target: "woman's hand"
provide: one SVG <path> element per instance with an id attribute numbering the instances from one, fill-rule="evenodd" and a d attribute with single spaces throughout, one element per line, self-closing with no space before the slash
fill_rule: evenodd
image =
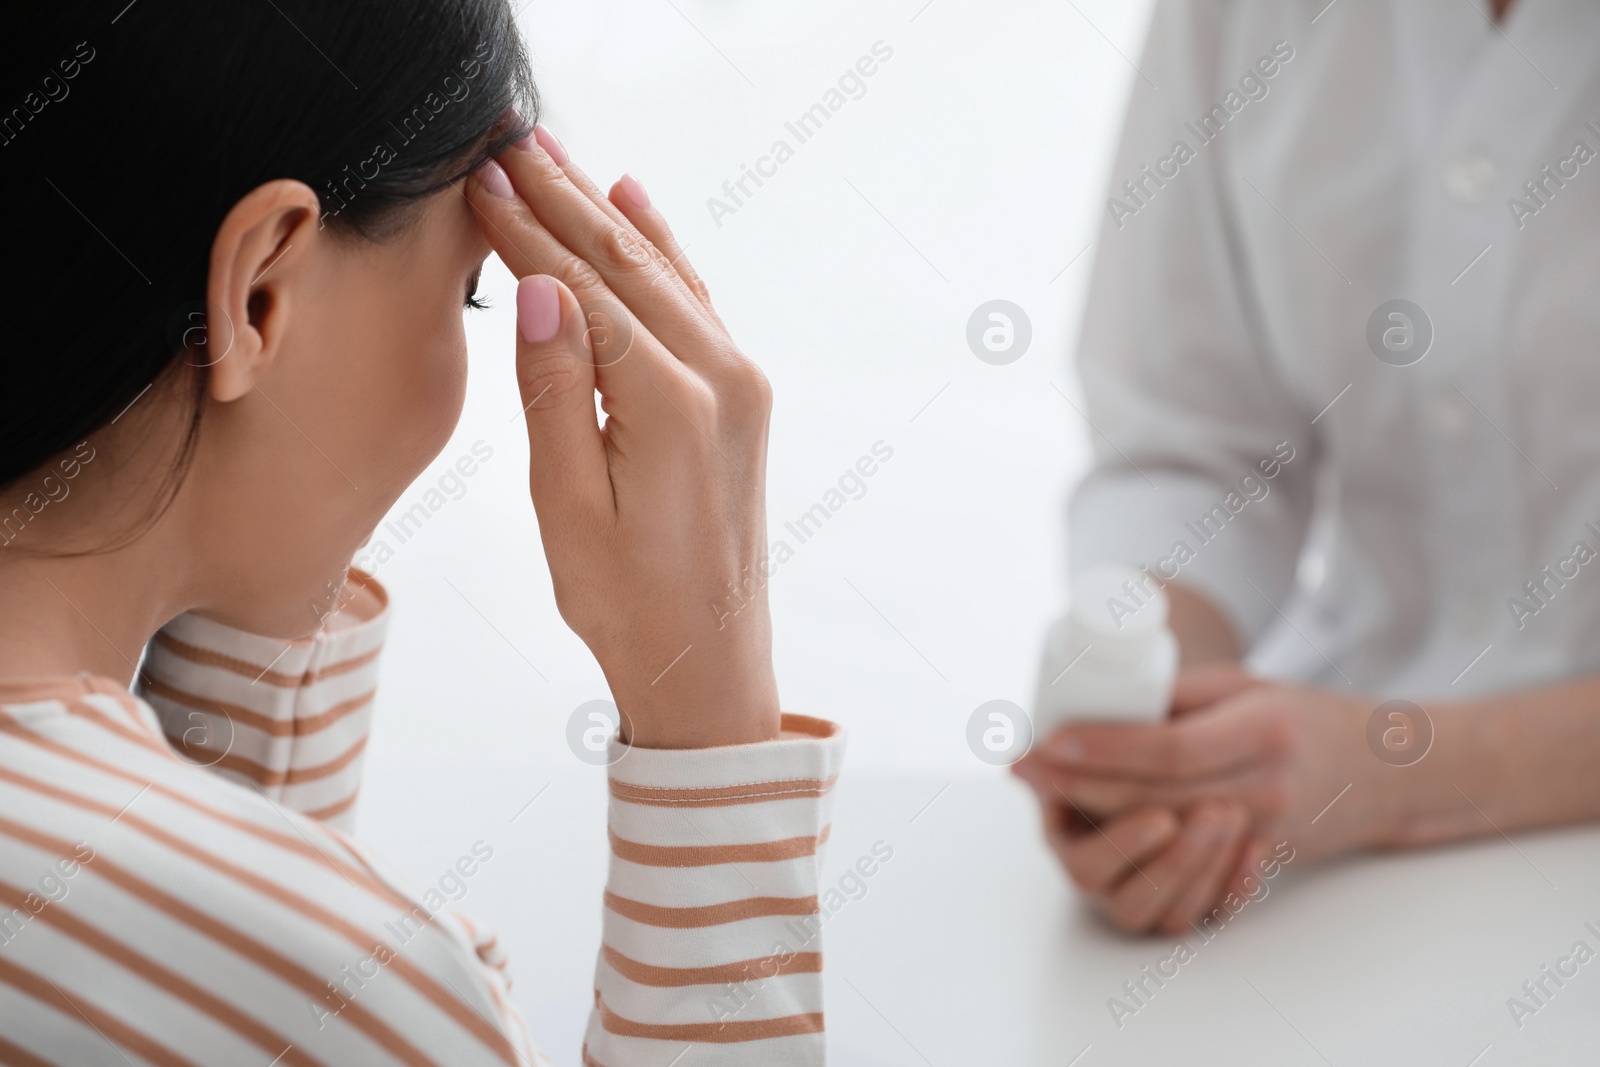
<path id="1" fill-rule="evenodd" d="M 1066 726 L 1015 767 L 1047 805 L 1046 832 L 1076 882 L 1099 899 L 1114 921 L 1128 930 L 1180 929 L 1248 875 L 1276 841 L 1289 840 L 1300 857 L 1312 859 L 1389 842 L 1400 809 L 1398 789 L 1407 770 L 1385 764 L 1366 746 L 1366 722 L 1378 703 L 1320 690 L 1267 683 L 1229 666 L 1197 669 L 1180 675 L 1172 721 L 1150 725 L 1083 723 Z M 1209 825 L 1226 822 L 1230 812 L 1248 816 L 1236 835 L 1217 833 L 1210 846 L 1199 845 Z M 1163 881 L 1177 882 L 1193 892 L 1169 888 Z M 1155 878 L 1152 867 L 1174 873 Z"/>
<path id="2" fill-rule="evenodd" d="M 494 250 L 519 279 L 517 373 L 531 443 L 530 487 L 562 617 L 595 653 L 624 717 L 624 738 L 642 747 L 700 747 L 767 740 L 780 735 L 767 600 L 764 478 L 771 395 L 765 376 L 736 348 L 665 223 L 634 179 L 624 178 L 605 196 L 572 164 L 558 141 L 542 128 L 468 181 L 467 195 Z M 607 421 L 597 426 L 596 390 Z"/>

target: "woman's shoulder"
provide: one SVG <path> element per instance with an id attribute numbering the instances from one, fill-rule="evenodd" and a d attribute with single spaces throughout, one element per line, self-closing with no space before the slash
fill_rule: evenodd
<path id="1" fill-rule="evenodd" d="M 308 1052 L 303 1062 L 384 1062 L 378 1049 L 399 1060 L 473 1063 L 503 1059 L 505 1040 L 490 1019 L 502 1018 L 499 987 L 483 978 L 471 931 L 427 894 L 412 893 L 387 876 L 345 835 L 167 750 L 153 711 L 125 694 L 91 692 L 4 703 L 0 742 L 0 979 L 16 978 L 48 1001 L 85 1007 L 94 1023 L 130 1028 L 127 1038 L 206 1062 L 266 1062 L 290 1045 Z M 17 982 L 0 981 L 0 1001 L 19 996 Z"/>

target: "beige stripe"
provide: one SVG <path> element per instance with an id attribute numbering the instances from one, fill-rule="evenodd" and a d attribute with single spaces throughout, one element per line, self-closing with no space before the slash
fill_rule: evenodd
<path id="1" fill-rule="evenodd" d="M 729 1044 L 824 1032 L 824 1019 L 822 1012 L 793 1015 L 769 1019 L 686 1024 L 647 1024 L 623 1018 L 610 1010 L 597 995 L 596 1004 L 604 1030 L 617 1036 L 711 1044 Z"/>
<path id="2" fill-rule="evenodd" d="M 815 855 L 819 838 L 809 836 L 797 837 L 775 841 L 740 844 L 696 846 L 655 846 L 627 840 L 610 831 L 611 852 L 620 859 L 646 866 L 678 868 L 701 867 L 740 863 L 780 862 Z"/>
<path id="3" fill-rule="evenodd" d="M 685 968 L 660 967 L 633 960 L 608 945 L 602 945 L 602 954 L 611 967 L 626 979 L 640 985 L 661 988 L 674 988 L 696 985 L 722 985 L 777 977 L 784 974 L 822 973 L 822 954 L 818 952 L 788 953 L 788 960 L 772 956 L 716 966 Z"/>
<path id="4" fill-rule="evenodd" d="M 0 1064 L 4 1064 L 8 1067 L 59 1067 L 37 1057 L 30 1052 L 8 1041 L 0 1035 Z"/>
<path id="5" fill-rule="evenodd" d="M 148 733 L 154 743 L 151 748 L 178 762 L 183 762 L 167 743 L 164 733 L 160 725 L 160 717 L 149 704 L 134 697 L 130 691 L 122 690 L 111 694 L 120 707 L 131 720 L 140 724 L 144 731 Z M 100 723 L 107 723 L 105 717 L 94 714 L 96 709 L 83 700 L 66 702 L 68 713 L 78 715 Z M 149 718 L 156 720 L 153 727 L 148 725 Z"/>
<path id="6" fill-rule="evenodd" d="M 784 732 L 794 732 L 803 733 L 819 739 L 831 739 L 839 734 L 840 728 L 837 724 L 829 720 L 793 713 L 783 713 L 781 720 L 781 727 Z"/>
<path id="7" fill-rule="evenodd" d="M 180 658 L 199 665 L 216 668 L 250 679 L 254 683 L 262 683 L 281 688 L 301 688 L 330 677 L 349 672 L 371 663 L 382 651 L 381 646 L 348 659 L 300 674 L 288 674 L 270 670 L 263 671 L 262 665 L 181 641 L 163 630 L 155 635 L 155 643 Z M 294 642 L 285 641 L 286 645 L 293 646 Z"/>
<path id="8" fill-rule="evenodd" d="M 461 913 L 455 913 L 453 917 L 466 928 L 475 950 L 481 961 L 503 972 L 507 970 L 508 961 L 503 952 L 498 959 L 493 961 L 487 959 L 487 954 L 493 953 L 498 945 L 498 934 L 490 933 L 486 941 L 481 939 L 482 935 L 469 917 Z"/>
<path id="9" fill-rule="evenodd" d="M 289 1040 L 200 987 L 60 907 L 46 907 L 34 914 L 38 920 L 53 927 L 138 976 L 146 983 L 157 987 L 203 1014 L 207 1015 L 264 1051 L 267 1055 L 281 1057 L 273 1062 L 316 1067 L 321 1062 L 294 1048 Z M 0 882 L 0 902 L 14 909 L 29 909 L 26 903 L 29 893 Z"/>
<path id="10" fill-rule="evenodd" d="M 134 700 L 127 686 L 120 686 L 100 676 L 88 676 L 82 680 L 90 692 L 73 699 L 80 704 L 86 704 L 84 697 L 95 693 L 111 696 L 127 719 L 128 725 L 158 741 L 162 740 L 158 724 L 152 721 L 156 717 Z"/>
<path id="11" fill-rule="evenodd" d="M 341 800 L 322 808 L 300 812 L 319 821 L 324 821 L 349 809 L 356 802 L 359 785 L 359 781 L 352 792 Z M 118 694 L 118 700 L 128 705 L 134 705 L 135 701 L 131 694 Z M 165 746 L 165 740 L 163 737 L 163 745 L 169 755 L 177 759 L 176 753 L 171 751 L 170 746 Z M 367 738 L 364 734 L 360 743 L 363 747 Z M 408 902 L 402 905 L 407 908 L 412 907 Z"/>
<path id="12" fill-rule="evenodd" d="M 293 910 L 347 940 L 366 954 L 383 953 L 390 957 L 385 966 L 445 1012 L 511 1067 L 515 1065 L 515 1052 L 506 1038 L 465 1002 L 445 991 L 436 982 L 380 939 L 302 895 L 197 846 L 126 810 L 119 815 L 117 809 L 0 767 L 0 779 L 84 809 L 119 818 L 127 826 Z"/>
<path id="13" fill-rule="evenodd" d="M 233 703 L 220 701 L 188 693 L 163 681 L 146 676 L 143 681 L 148 692 L 189 708 L 222 715 L 230 719 L 253 727 L 275 737 L 302 735 L 313 733 L 369 704 L 375 696 L 375 689 L 334 705 L 322 713 L 301 718 L 282 719 Z"/>
<path id="14" fill-rule="evenodd" d="M 67 677 L 53 676 L 9 678 L 0 679 L 0 706 L 51 700 L 81 699 L 85 696 L 100 691 L 99 680 L 96 675 Z"/>
<path id="15" fill-rule="evenodd" d="M 70 998 L 45 978 L 0 957 L 0 981 L 53 1008 L 74 1022 L 81 1017 L 117 1046 L 162 1067 L 200 1067 L 195 1063 L 82 998 Z"/>
<path id="16" fill-rule="evenodd" d="M 320 821 L 325 821 L 343 813 L 353 807 L 358 798 L 358 791 L 341 800 L 322 808 L 305 811 L 303 814 L 310 818 Z"/>
<path id="17" fill-rule="evenodd" d="M 321 859 L 332 864 L 343 877 L 362 886 L 383 900 L 403 909 L 410 909 L 415 905 L 381 880 L 368 868 L 337 860 L 295 833 L 279 832 L 214 808 L 176 789 L 146 779 L 45 737 L 0 712 L 0 727 L 8 727 L 20 739 L 52 753 L 136 785 L 148 786 L 151 791 L 221 823 L 269 843 L 311 859 Z"/>
<path id="18" fill-rule="evenodd" d="M 129 725 L 109 716 L 101 709 L 80 698 L 62 703 L 70 715 L 88 720 L 123 739 L 169 758 L 176 757 L 161 734 L 152 733 L 148 728 Z M 129 710 L 135 721 L 139 721 L 136 715 Z"/>
<path id="19" fill-rule="evenodd" d="M 213 749 L 185 744 L 182 735 L 174 736 L 168 733 L 167 740 L 174 749 L 207 768 L 214 767 L 224 769 L 240 774 L 265 787 L 300 784 L 329 777 L 345 769 L 363 752 L 368 739 L 365 735 L 333 759 L 317 765 L 274 769 L 237 753 L 226 752 L 218 758 Z"/>
<path id="20" fill-rule="evenodd" d="M 816 914 L 820 910 L 817 896 L 793 898 L 781 897 L 750 897 L 721 904 L 693 907 L 665 907 L 624 898 L 608 890 L 603 894 L 606 907 L 620 916 L 651 926 L 679 929 L 710 927 L 761 917 L 787 915 L 799 916 Z"/>
<path id="21" fill-rule="evenodd" d="M 831 790 L 838 778 L 834 776 L 826 779 L 795 779 L 709 788 L 662 788 L 643 786 L 612 780 L 610 784 L 611 795 L 615 798 L 641 804 L 660 806 L 686 805 L 721 806 L 763 802 L 776 799 L 821 797 Z"/>
<path id="22" fill-rule="evenodd" d="M 314 1001 L 328 1002 L 325 982 L 309 971 L 233 927 L 195 909 L 101 855 L 97 855 L 87 866 L 93 873 L 204 936 L 292 984 Z M 437 1067 L 434 1063 L 361 1005 L 347 1000 L 338 1017 L 349 1022 L 402 1061 L 420 1067 Z M 0 817 L 0 834 L 63 857 L 76 851 L 71 843 Z"/>
<path id="23" fill-rule="evenodd" d="M 513 1013 L 500 993 L 499 984 L 485 977 L 485 984 L 488 988 L 495 1005 L 496 1012 L 503 1018 L 509 1018 Z M 522 1043 L 525 1049 L 528 1041 L 525 1028 L 522 1032 Z M 527 1058 L 521 1053 L 517 1053 L 519 1062 Z M 512 1038 L 507 1034 L 507 1043 L 512 1044 Z"/>

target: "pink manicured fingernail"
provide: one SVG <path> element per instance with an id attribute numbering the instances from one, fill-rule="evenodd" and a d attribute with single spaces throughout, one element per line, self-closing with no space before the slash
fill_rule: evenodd
<path id="1" fill-rule="evenodd" d="M 526 342 L 533 344 L 549 341 L 558 333 L 560 325 L 560 307 L 558 291 L 555 280 L 549 276 L 533 275 L 522 279 L 519 283 L 516 299 L 519 329 Z"/>
<path id="2" fill-rule="evenodd" d="M 542 124 L 536 124 L 534 131 L 534 136 L 537 142 L 552 158 L 560 166 L 565 166 L 571 161 L 561 141 L 546 127 Z"/>
<path id="3" fill-rule="evenodd" d="M 624 174 L 621 178 L 619 183 L 624 193 L 637 207 L 642 209 L 650 207 L 650 199 L 641 182 L 631 174 Z"/>
<path id="4" fill-rule="evenodd" d="M 487 160 L 480 167 L 476 173 L 476 177 L 481 185 L 494 196 L 502 198 L 513 198 L 515 194 L 509 178 L 501 167 L 493 160 Z"/>

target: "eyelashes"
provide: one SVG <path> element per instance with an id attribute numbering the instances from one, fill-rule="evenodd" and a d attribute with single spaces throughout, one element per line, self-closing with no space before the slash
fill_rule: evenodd
<path id="1" fill-rule="evenodd" d="M 481 275 L 481 266 L 469 280 L 464 305 L 467 308 L 475 310 L 485 310 L 491 306 L 487 300 L 481 299 L 476 295 Z"/>

